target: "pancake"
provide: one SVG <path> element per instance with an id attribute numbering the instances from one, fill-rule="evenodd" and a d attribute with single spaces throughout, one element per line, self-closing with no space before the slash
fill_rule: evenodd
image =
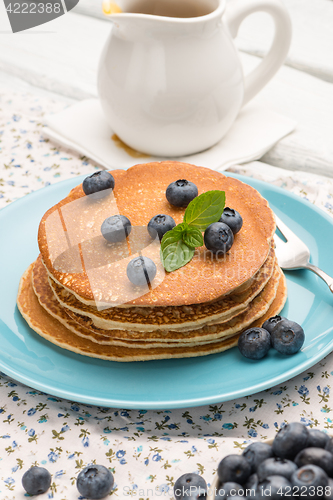
<path id="1" fill-rule="evenodd" d="M 254 321 L 260 318 L 267 310 L 275 297 L 279 283 L 280 273 L 277 273 L 276 277 L 269 282 L 263 291 L 253 301 L 248 309 L 243 313 L 229 321 L 222 324 L 217 324 L 212 326 L 208 325 L 199 330 L 190 330 L 185 332 L 165 331 L 161 331 L 149 332 L 149 336 L 146 332 L 138 332 L 110 330 L 105 330 L 99 329 L 90 324 L 86 317 L 78 315 L 74 313 L 69 313 L 70 318 L 79 324 L 75 326 L 83 327 L 91 340 L 107 344 L 120 338 L 131 339 L 132 343 L 138 340 L 143 340 L 149 345 L 156 342 L 165 344 L 184 345 L 198 345 L 204 343 L 214 342 L 218 339 L 229 338 L 248 326 Z M 74 333 L 78 333 L 76 328 Z M 67 323 L 65 318 L 64 324 Z"/>
<path id="2" fill-rule="evenodd" d="M 174 161 L 152 163 L 136 165 L 126 171 L 112 171 L 116 184 L 113 193 L 103 201 L 92 200 L 84 195 L 81 185 L 71 191 L 67 197 L 48 211 L 42 218 L 39 229 L 38 242 L 43 261 L 51 277 L 83 301 L 91 301 L 95 300 L 112 305 L 119 304 L 118 283 L 114 283 L 114 262 L 109 255 L 101 255 L 101 243 L 100 226 L 102 220 L 113 213 L 119 213 L 128 217 L 134 227 L 145 227 L 153 216 L 160 213 L 171 215 L 178 224 L 183 220 L 184 209 L 171 206 L 165 198 L 166 187 L 175 180 L 185 178 L 197 184 L 199 194 L 214 189 L 224 190 L 226 194 L 226 205 L 239 211 L 243 219 L 243 227 L 235 237 L 234 245 L 225 256 L 218 259 L 214 257 L 203 247 L 197 249 L 194 258 L 185 266 L 164 276 L 158 275 L 157 285 L 130 300 L 125 301 L 127 306 L 171 306 L 190 305 L 210 302 L 220 298 L 243 285 L 254 276 L 263 265 L 267 258 L 275 228 L 274 216 L 266 201 L 256 190 L 240 181 L 208 169 Z M 70 243 L 71 247 L 70 263 L 76 272 L 67 272 L 62 268 L 55 269 L 56 256 L 68 250 Z M 99 246 L 98 261 L 106 265 L 94 266 L 88 259 L 94 254 L 92 245 L 95 240 Z M 132 251 L 128 237 L 126 244 L 117 247 L 117 252 L 126 258 Z M 96 274 L 98 280 L 97 284 L 93 281 Z M 89 269 L 85 267 L 89 261 Z"/>
<path id="3" fill-rule="evenodd" d="M 276 265 L 273 275 L 261 293 L 252 301 L 251 306 L 246 311 L 230 321 L 222 324 L 212 325 L 207 325 L 200 329 L 183 331 L 182 332 L 169 330 L 170 331 L 139 332 L 127 330 L 102 330 L 94 327 L 89 318 L 75 314 L 62 307 L 53 294 L 47 279 L 47 274 L 43 266 L 38 265 L 38 261 L 32 274 L 32 281 L 34 290 L 40 304 L 46 311 L 57 319 L 73 332 L 79 335 L 88 336 L 93 341 L 105 344 L 110 343 L 117 344 L 121 341 L 131 342 L 144 341 L 149 344 L 158 342 L 163 343 L 174 343 L 190 345 L 190 344 L 197 345 L 201 343 L 215 342 L 217 339 L 229 337 L 240 331 L 265 314 L 276 295 L 282 273 Z"/>
<path id="4" fill-rule="evenodd" d="M 54 275 L 53 276 L 46 267 L 49 277 L 62 288 L 68 292 L 73 294 L 75 298 L 85 305 L 91 306 L 96 308 L 96 299 L 90 300 L 79 295 L 74 291 L 69 289 L 57 280 Z M 223 298 L 224 298 L 231 294 L 235 296 L 244 292 L 250 288 L 250 287 L 257 278 L 257 276 L 260 272 L 260 268 L 255 275 L 234 289 L 224 295 Z M 102 304 L 98 300 L 99 311 L 100 309 L 113 307 L 130 309 L 130 308 L 143 310 L 144 308 L 148 309 L 155 306 L 142 304 L 138 306 L 132 303 L 118 304 Z M 219 297 L 210 302 L 220 301 L 222 297 Z M 80 269 L 82 269 L 81 259 L 80 261 Z M 167 307 L 180 307 L 178 306 L 164 306 Z M 265 262 L 266 262 L 270 255 L 269 253 Z M 66 252 L 67 256 L 71 252 Z M 68 262 L 68 258 L 66 258 L 66 262 Z M 194 306 L 197 304 L 191 304 Z M 266 264 L 264 262 L 263 266 Z"/>
<path id="5" fill-rule="evenodd" d="M 276 261 L 272 239 L 275 229 L 274 216 L 266 201 L 256 190 L 241 182 L 209 169 L 172 161 L 136 165 L 127 171 L 112 171 L 115 181 L 115 189 L 101 195 L 84 196 L 81 184 L 73 189 L 66 198 L 46 212 L 41 221 L 38 236 L 40 255 L 24 274 L 21 280 L 17 301 L 19 309 L 31 328 L 38 334 L 58 346 L 83 355 L 114 361 L 138 361 L 201 356 L 221 352 L 237 344 L 239 334 L 252 325 L 258 326 L 281 310 L 286 300 L 286 286 L 284 277 Z M 243 219 L 243 228 L 236 234 L 232 248 L 222 257 L 215 256 L 203 246 L 195 250 L 194 258 L 183 267 L 170 273 L 166 272 L 160 260 L 160 242 L 151 238 L 147 231 L 147 224 L 152 217 L 160 213 L 168 214 L 178 223 L 182 222 L 185 209 L 170 206 L 165 197 L 166 188 L 171 182 L 184 177 L 197 185 L 199 194 L 218 189 L 226 192 L 226 204 L 239 212 Z M 127 263 L 138 255 L 150 256 L 157 266 L 156 278 L 147 286 L 134 286 L 126 276 Z M 132 225 L 131 233 L 121 243 L 106 242 L 100 231 L 102 222 L 115 213 L 129 217 Z"/>
<path id="6" fill-rule="evenodd" d="M 230 294 L 220 300 L 205 304 L 194 304 L 190 306 L 177 306 L 146 308 L 131 307 L 126 309 L 114 307 L 100 311 L 96 308 L 82 303 L 77 298 L 50 278 L 50 285 L 61 306 L 72 312 L 91 318 L 96 327 L 104 329 L 127 329 L 140 331 L 167 330 L 183 330 L 200 328 L 206 324 L 222 323 L 231 319 L 246 309 L 254 298 L 265 286 L 272 275 L 275 264 L 274 250 L 271 248 L 269 255 L 265 263 L 258 272 L 250 287 L 241 293 Z M 35 274 L 41 273 L 42 262 L 39 256 L 34 270 Z"/>
<path id="7" fill-rule="evenodd" d="M 236 336 L 213 343 L 196 346 L 166 347 L 153 347 L 148 349 L 130 348 L 122 346 L 101 345 L 86 338 L 76 335 L 46 311 L 40 304 L 34 292 L 32 284 L 32 277 L 33 263 L 21 277 L 17 301 L 18 307 L 22 315 L 33 330 L 48 341 L 60 347 L 76 353 L 95 358 L 125 362 L 175 358 L 194 357 L 221 352 L 237 345 L 240 332 Z M 286 301 L 286 288 L 284 276 L 281 272 L 277 293 L 275 298 L 265 314 L 251 325 L 260 326 L 266 319 L 279 313 Z"/>

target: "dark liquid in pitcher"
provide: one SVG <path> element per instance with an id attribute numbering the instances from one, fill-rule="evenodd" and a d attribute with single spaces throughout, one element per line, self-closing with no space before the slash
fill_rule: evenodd
<path id="1" fill-rule="evenodd" d="M 217 7 L 217 0 L 138 0 L 133 2 L 130 8 L 127 12 L 147 14 L 166 17 L 188 18 L 204 16 L 214 11 Z"/>

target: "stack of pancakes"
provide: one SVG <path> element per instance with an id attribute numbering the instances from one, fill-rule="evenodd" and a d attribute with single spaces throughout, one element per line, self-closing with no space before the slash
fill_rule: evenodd
<path id="1" fill-rule="evenodd" d="M 132 361 L 200 356 L 223 351 L 237 345 L 239 334 L 249 327 L 262 325 L 265 320 L 281 311 L 286 299 L 286 283 L 274 255 L 273 238 L 275 227 L 274 216 L 265 199 L 253 188 L 237 180 L 205 168 L 177 162 L 169 161 L 137 165 L 126 171 L 118 170 L 111 172 L 115 180 L 114 191 L 104 198 L 92 199 L 85 196 L 81 184 L 73 189 L 67 197 L 49 210 L 41 220 L 38 237 L 40 255 L 22 276 L 18 297 L 18 307 L 32 329 L 51 342 L 59 346 L 84 355 L 116 361 Z M 215 257 L 204 247 L 196 249 L 194 258 L 180 269 L 167 274 L 159 261 L 159 247 L 148 235 L 146 227 L 151 218 L 158 214 L 168 214 L 178 223 L 182 222 L 185 209 L 170 206 L 165 197 L 166 186 L 180 178 L 195 182 L 200 194 L 210 190 L 223 190 L 226 195 L 226 205 L 238 211 L 243 219 L 243 227 L 235 237 L 233 246 L 225 256 Z M 124 275 L 128 261 L 140 254 L 150 256 L 157 263 L 157 276 L 148 287 L 134 287 Z M 104 218 L 116 213 L 124 215 L 130 219 L 133 227 L 131 235 L 121 243 L 108 244 L 99 231 Z"/>

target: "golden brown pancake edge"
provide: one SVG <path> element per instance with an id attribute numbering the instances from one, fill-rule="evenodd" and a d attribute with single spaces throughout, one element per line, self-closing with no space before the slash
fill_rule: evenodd
<path id="1" fill-rule="evenodd" d="M 22 277 L 20 282 L 17 300 L 18 307 L 22 315 L 33 330 L 45 339 L 58 346 L 76 353 L 96 358 L 117 361 L 142 361 L 156 359 L 164 359 L 202 356 L 221 352 L 237 345 L 240 332 L 234 337 L 203 345 L 177 348 L 177 347 L 142 349 L 128 348 L 121 346 L 112 346 L 100 345 L 85 338 L 76 335 L 48 313 L 39 303 L 33 289 L 31 275 L 34 264 L 31 264 Z M 279 313 L 286 301 L 286 286 L 284 276 L 281 272 L 279 287 L 275 298 L 265 314 L 250 326 L 260 326 L 266 319 Z"/>

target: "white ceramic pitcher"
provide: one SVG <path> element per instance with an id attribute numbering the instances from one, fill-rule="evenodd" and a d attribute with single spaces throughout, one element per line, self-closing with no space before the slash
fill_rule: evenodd
<path id="1" fill-rule="evenodd" d="M 118 0 L 116 5 L 105 0 L 104 9 L 112 23 L 112 29 L 101 56 L 98 73 L 98 89 L 101 105 L 112 130 L 126 143 L 134 149 L 156 156 L 175 157 L 202 151 L 216 144 L 228 131 L 242 107 L 256 95 L 273 76 L 285 60 L 291 42 L 291 22 L 287 11 L 280 0 L 231 0 L 226 8 L 226 0 Z M 244 18 L 258 10 L 271 14 L 275 24 L 275 34 L 271 49 L 256 69 L 244 78 L 239 56 L 232 40 Z"/>

